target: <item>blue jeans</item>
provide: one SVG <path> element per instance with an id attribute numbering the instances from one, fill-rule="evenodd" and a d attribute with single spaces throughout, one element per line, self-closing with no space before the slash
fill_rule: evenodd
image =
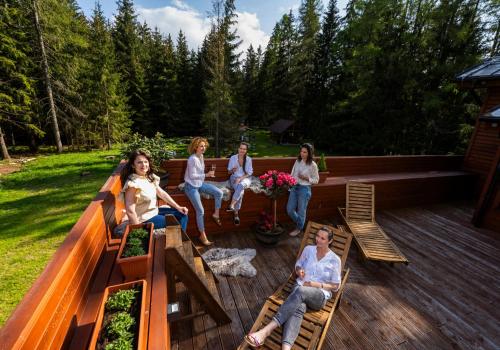
<path id="1" fill-rule="evenodd" d="M 234 192 L 232 198 L 233 201 L 236 201 L 234 209 L 237 211 L 240 210 L 244 193 L 245 189 L 249 187 L 251 185 L 251 181 L 248 177 L 242 180 L 239 184 L 235 185 L 235 182 L 237 177 L 232 175 L 231 174 L 230 181 L 231 186 L 234 190 Z"/>
<path id="2" fill-rule="evenodd" d="M 287 212 L 290 217 L 294 222 L 298 230 L 302 230 L 304 226 L 306 218 L 306 211 L 308 203 L 311 197 L 311 186 L 305 185 L 295 185 L 290 191 L 289 197 L 287 205 Z"/>
<path id="3" fill-rule="evenodd" d="M 195 187 L 186 182 L 185 184 L 184 191 L 187 196 L 195 209 L 197 226 L 199 231 L 202 232 L 205 230 L 204 225 L 204 209 L 201 200 L 200 193 L 205 193 L 210 195 L 214 198 L 215 204 L 215 209 L 220 209 L 222 201 L 223 194 L 222 190 L 211 184 L 203 183 L 201 187 Z"/>
<path id="4" fill-rule="evenodd" d="M 293 346 L 294 343 L 299 333 L 303 316 L 307 309 L 318 310 L 322 309 L 326 302 L 325 296 L 323 292 L 320 288 L 303 286 L 296 285 L 292 292 L 278 310 L 273 319 L 275 321 L 283 328 L 282 342 Z"/>
<path id="5" fill-rule="evenodd" d="M 167 226 L 166 224 L 165 215 L 169 214 L 174 216 L 180 224 L 183 231 L 186 232 L 187 225 L 188 221 L 188 216 L 178 211 L 177 209 L 164 207 L 160 207 L 158 215 L 155 216 L 144 222 L 148 223 L 150 222 L 154 224 L 154 229 L 163 228 Z"/>

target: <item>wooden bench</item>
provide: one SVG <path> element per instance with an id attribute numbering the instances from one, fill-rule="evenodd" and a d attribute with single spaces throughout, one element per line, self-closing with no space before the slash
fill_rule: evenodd
<path id="1" fill-rule="evenodd" d="M 339 212 L 344 221 L 353 235 L 356 243 L 364 259 L 369 260 L 388 262 L 392 264 L 397 263 L 403 263 L 408 264 L 408 260 L 402 253 L 396 245 L 375 221 L 375 186 L 372 184 L 367 184 L 351 181 L 346 185 L 346 208 L 339 208 Z"/>
<path id="2" fill-rule="evenodd" d="M 377 208 L 389 208 L 400 207 L 403 202 L 406 206 L 431 204 L 449 200 L 469 198 L 472 194 L 473 186 L 476 177 L 469 173 L 460 170 L 462 157 L 456 156 L 389 156 L 387 157 L 325 157 L 330 173 L 325 183 L 312 186 L 312 196 L 308 206 L 308 220 L 318 221 L 331 219 L 332 213 L 336 213 L 339 206 L 344 206 L 346 185 L 347 181 L 354 180 L 376 183 L 379 195 L 376 199 Z M 205 224 L 208 234 L 248 230 L 258 221 L 260 213 L 264 210 L 271 211 L 271 201 L 263 194 L 256 194 L 246 190 L 240 214 L 241 225 L 234 227 L 232 213 L 226 213 L 224 209 L 230 202 L 223 202 L 221 211 L 222 227 L 217 226 L 208 215 Z M 185 194 L 177 189 L 178 185 L 184 181 L 184 174 L 187 163 L 185 159 L 173 159 L 162 163 L 162 168 L 170 173 L 168 189 L 172 197 L 180 204 L 188 207 L 190 211 L 187 231 L 189 235 L 197 235 L 197 231 L 194 209 Z M 290 172 L 295 161 L 295 157 L 275 158 L 253 158 L 254 175 L 258 176 L 271 169 Z M 224 181 L 228 179 L 227 167 L 228 159 L 218 159 L 206 158 L 205 165 L 216 164 L 216 181 Z M 292 223 L 286 212 L 287 195 L 279 198 L 277 202 L 278 220 L 282 223 Z M 206 214 L 214 211 L 214 201 L 202 199 Z"/>
<path id="3" fill-rule="evenodd" d="M 334 312 L 339 306 L 341 297 L 349 275 L 349 269 L 345 270 L 345 266 L 352 238 L 351 234 L 347 232 L 342 225 L 337 229 L 330 227 L 334 233 L 334 241 L 331 248 L 341 259 L 343 275 L 340 288 L 337 292 L 333 293 L 332 298 L 328 300 L 323 308 L 317 311 L 308 311 L 304 316 L 298 336 L 292 349 L 321 349 L 323 345 Z M 295 275 L 293 271 L 287 281 L 272 295 L 267 299 L 260 313 L 250 331 L 250 333 L 255 332 L 270 322 L 272 318 L 294 288 L 296 281 Z M 304 248 L 308 245 L 314 245 L 316 232 L 324 225 L 309 221 L 303 237 L 297 258 L 299 258 Z M 281 343 L 282 331 L 279 326 L 266 340 L 265 344 L 260 348 L 267 349 L 281 349 Z M 239 349 L 248 349 L 249 347 L 247 343 L 243 341 L 240 345 Z"/>

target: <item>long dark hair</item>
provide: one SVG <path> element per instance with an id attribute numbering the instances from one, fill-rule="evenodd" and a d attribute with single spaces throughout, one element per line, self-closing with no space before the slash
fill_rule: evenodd
<path id="1" fill-rule="evenodd" d="M 148 160 L 149 164 L 149 169 L 146 174 L 147 179 L 151 182 L 154 182 L 154 178 L 153 176 L 154 170 L 152 161 L 150 155 L 146 151 L 138 149 L 133 151 L 129 154 L 128 161 L 122 170 L 120 176 L 122 187 L 124 186 L 130 175 L 135 173 L 133 166 L 135 159 L 139 156 L 144 156 Z"/>
<path id="2" fill-rule="evenodd" d="M 304 143 L 300 145 L 300 150 L 303 148 L 307 149 L 308 155 L 306 160 L 306 164 L 309 165 L 312 163 L 314 155 L 314 147 L 309 143 Z M 298 159 L 300 161 L 302 159 L 300 153 L 299 151 Z"/>
<path id="3" fill-rule="evenodd" d="M 247 173 L 246 170 L 246 165 L 248 150 L 250 146 L 249 143 L 245 142 L 240 142 L 239 146 L 244 145 L 245 145 L 247 149 L 247 153 L 246 151 L 243 162 L 243 170 L 246 176 Z"/>

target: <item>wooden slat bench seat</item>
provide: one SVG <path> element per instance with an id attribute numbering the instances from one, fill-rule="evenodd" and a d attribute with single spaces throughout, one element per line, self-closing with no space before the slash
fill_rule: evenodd
<path id="1" fill-rule="evenodd" d="M 334 231 L 334 241 L 331 248 L 341 259 L 343 273 L 342 280 L 339 290 L 333 294 L 332 298 L 328 300 L 323 308 L 317 311 L 308 310 L 305 314 L 297 340 L 294 344 L 293 349 L 321 349 L 322 347 L 334 312 L 339 305 L 341 297 L 349 275 L 349 269 L 345 270 L 345 266 L 352 238 L 351 234 L 342 226 L 337 229 L 330 226 L 329 228 Z M 270 322 L 272 318 L 291 292 L 296 282 L 295 274 L 292 272 L 287 281 L 274 293 L 267 299 L 260 313 L 250 331 L 250 333 L 257 331 Z M 316 232 L 324 225 L 309 221 L 303 237 L 297 258 L 299 258 L 304 248 L 308 245 L 314 245 Z M 279 326 L 266 340 L 263 349 L 281 349 L 281 339 L 282 331 Z M 248 349 L 249 347 L 247 343 L 243 341 L 240 345 L 239 349 Z"/>
<path id="2" fill-rule="evenodd" d="M 376 201 L 377 208 L 384 209 L 399 207 L 403 204 L 407 206 L 430 204 L 448 200 L 471 198 L 476 178 L 473 174 L 460 170 L 462 157 L 452 156 L 393 156 L 391 157 L 325 157 L 330 173 L 325 182 L 312 187 L 312 196 L 308 206 L 308 219 L 318 221 L 329 219 L 339 206 L 343 206 L 345 202 L 345 186 L 349 180 L 363 181 L 376 184 L 378 195 Z M 241 225 L 236 228 L 233 224 L 232 214 L 221 210 L 222 227 L 217 226 L 207 214 L 205 224 L 208 234 L 248 229 L 258 221 L 260 212 L 271 208 L 271 201 L 263 194 L 256 194 L 246 190 L 240 215 Z M 186 196 L 177 187 L 183 180 L 186 164 L 186 159 L 173 159 L 163 163 L 163 168 L 170 173 L 168 188 L 170 194 L 179 204 L 187 206 L 191 212 L 187 232 L 191 235 L 197 235 L 195 215 L 194 209 Z M 271 169 L 290 172 L 296 158 L 253 158 L 254 175 L 258 176 Z M 205 165 L 217 164 L 215 181 L 224 181 L 228 179 L 227 166 L 228 159 L 214 159 L 206 158 Z M 278 198 L 278 220 L 282 223 L 292 222 L 286 213 L 287 195 Z M 214 210 L 213 200 L 202 199 L 206 214 Z M 222 210 L 230 203 L 223 201 Z"/>
<path id="3" fill-rule="evenodd" d="M 339 212 L 344 221 L 353 235 L 356 243 L 364 259 L 394 263 L 403 263 L 408 264 L 408 260 L 402 253 L 398 247 L 375 221 L 375 186 L 372 184 L 366 184 L 349 180 L 346 187 L 346 208 L 339 208 Z"/>

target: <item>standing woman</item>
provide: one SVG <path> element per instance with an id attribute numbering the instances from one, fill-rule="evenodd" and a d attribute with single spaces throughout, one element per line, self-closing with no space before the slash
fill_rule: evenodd
<path id="1" fill-rule="evenodd" d="M 191 202 L 196 212 L 196 220 L 198 229 L 200 233 L 200 240 L 202 244 L 208 246 L 214 243 L 207 239 L 204 224 L 204 209 L 201 200 L 200 193 L 205 193 L 213 196 L 215 203 L 215 209 L 212 217 L 218 226 L 222 226 L 219 215 L 219 211 L 221 206 L 223 194 L 222 190 L 213 185 L 204 182 L 206 176 L 215 177 L 215 170 L 211 170 L 205 174 L 204 154 L 209 145 L 207 139 L 200 137 L 194 137 L 188 147 L 188 151 L 191 155 L 188 159 L 184 178 L 185 182 L 184 191 Z"/>
<path id="2" fill-rule="evenodd" d="M 301 146 L 299 155 L 293 166 L 291 174 L 297 181 L 297 185 L 293 187 L 290 191 L 289 199 L 287 205 L 287 213 L 294 222 L 296 226 L 294 230 L 289 233 L 290 236 L 297 236 L 303 229 L 306 219 L 306 212 L 308 203 L 311 197 L 311 185 L 317 184 L 319 180 L 319 176 L 317 164 L 313 161 L 314 153 L 313 145 L 304 142 Z"/>
<path id="3" fill-rule="evenodd" d="M 230 179 L 230 184 L 234 191 L 231 202 L 227 210 L 230 212 L 234 212 L 234 224 L 239 226 L 240 222 L 238 213 L 241 207 L 244 190 L 250 186 L 251 182 L 249 177 L 253 174 L 252 159 L 247 155 L 249 144 L 245 142 L 240 142 L 238 150 L 238 154 L 231 156 L 228 165 L 228 172 L 231 174 Z"/>
<path id="4" fill-rule="evenodd" d="M 149 223 L 153 223 L 155 229 L 166 227 L 165 215 L 169 214 L 174 215 L 180 223 L 183 230 L 186 230 L 188 219 L 188 209 L 177 204 L 174 199 L 159 186 L 159 177 L 154 175 L 150 155 L 141 150 L 135 150 L 130 153 L 128 162 L 122 170 L 121 175 L 121 181 L 123 185 L 122 194 L 125 205 L 126 213 L 130 224 Z M 164 202 L 173 207 L 157 207 L 157 197 L 161 198 Z"/>

